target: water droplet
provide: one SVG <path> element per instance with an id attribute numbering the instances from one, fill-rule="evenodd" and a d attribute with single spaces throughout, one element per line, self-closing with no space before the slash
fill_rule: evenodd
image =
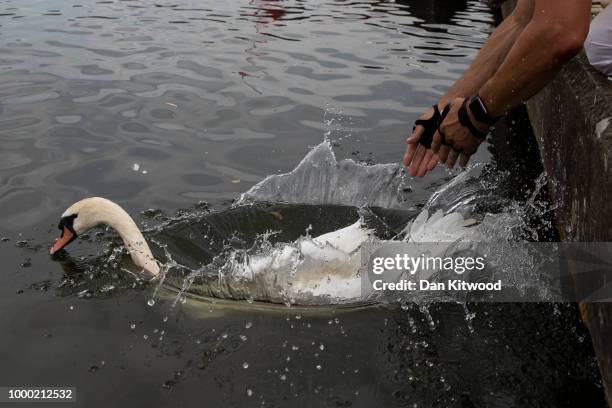
<path id="1" fill-rule="evenodd" d="M 163 322 L 167 322 L 168 320 L 168 316 L 164 316 L 163 321 Z"/>
<path id="2" fill-rule="evenodd" d="M 74 306 L 71 305 L 69 308 L 71 311 L 74 310 Z"/>
<path id="3" fill-rule="evenodd" d="M 130 325 L 130 329 L 133 330 L 136 328 L 136 324 L 133 323 Z"/>
<path id="4" fill-rule="evenodd" d="M 143 337 L 143 339 L 147 340 L 149 336 L 146 334 L 144 334 Z"/>
<path id="5" fill-rule="evenodd" d="M 245 369 L 247 369 L 249 366 L 248 362 L 243 362 L 242 367 Z"/>
<path id="6" fill-rule="evenodd" d="M 252 327 L 252 322 L 247 322 L 245 326 L 246 329 L 248 329 Z"/>
<path id="7" fill-rule="evenodd" d="M 76 295 L 80 298 L 90 298 L 91 296 L 91 294 L 89 290 L 84 290 L 80 292 Z"/>
<path id="8" fill-rule="evenodd" d="M 323 369 L 322 368 L 322 366 L 320 365 L 316 365 L 316 369 L 319 370 Z"/>
<path id="9" fill-rule="evenodd" d="M 325 347 L 322 343 L 319 347 L 320 350 L 324 350 L 325 348 Z"/>
<path id="10" fill-rule="evenodd" d="M 155 305 L 155 301 L 154 299 L 150 299 L 147 301 L 147 305 L 152 307 L 153 306 Z"/>
<path id="11" fill-rule="evenodd" d="M 253 395 L 253 391 L 251 389 L 247 389 L 246 391 L 246 395 L 250 397 Z"/>
<path id="12" fill-rule="evenodd" d="M 281 381 L 285 381 L 287 377 L 286 376 L 285 374 L 281 374 L 279 377 Z"/>

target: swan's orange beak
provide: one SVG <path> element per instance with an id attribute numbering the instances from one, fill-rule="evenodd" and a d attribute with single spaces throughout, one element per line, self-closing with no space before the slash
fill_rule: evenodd
<path id="1" fill-rule="evenodd" d="M 50 250 L 50 254 L 52 255 L 59 251 L 71 242 L 76 238 L 76 234 L 70 231 L 65 225 L 62 230 L 61 236 L 56 240 L 54 244 Z"/>

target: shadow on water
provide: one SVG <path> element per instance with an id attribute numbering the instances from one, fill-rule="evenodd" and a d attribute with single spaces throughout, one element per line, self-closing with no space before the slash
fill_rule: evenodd
<path id="1" fill-rule="evenodd" d="M 396 3 L 406 6 L 411 14 L 421 20 L 423 21 L 418 24 L 451 24 L 458 13 L 466 10 L 468 4 L 468 0 L 437 0 L 416 2 L 411 0 L 395 0 Z"/>

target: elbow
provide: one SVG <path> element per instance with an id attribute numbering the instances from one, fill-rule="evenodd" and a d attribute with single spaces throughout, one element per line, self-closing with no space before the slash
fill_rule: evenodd
<path id="1" fill-rule="evenodd" d="M 568 60 L 580 53 L 583 48 L 586 39 L 586 35 L 577 35 L 565 34 L 557 39 L 557 43 L 554 47 L 554 51 L 557 58 L 564 60 Z"/>
<path id="2" fill-rule="evenodd" d="M 560 25 L 556 27 L 548 29 L 545 37 L 556 60 L 565 61 L 569 60 L 581 52 L 588 34 L 588 24 L 585 26 L 574 26 L 568 29 L 568 27 Z"/>

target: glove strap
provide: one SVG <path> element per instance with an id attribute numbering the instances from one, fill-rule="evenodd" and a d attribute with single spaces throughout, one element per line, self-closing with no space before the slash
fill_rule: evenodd
<path id="1" fill-rule="evenodd" d="M 450 105 L 447 105 L 441 113 L 437 105 L 433 105 L 434 112 L 433 116 L 429 119 L 419 119 L 415 121 L 415 125 L 412 131 L 418 126 L 422 126 L 424 130 L 419 140 L 419 144 L 430 150 L 433 139 L 433 137 L 448 113 L 450 109 Z"/>

